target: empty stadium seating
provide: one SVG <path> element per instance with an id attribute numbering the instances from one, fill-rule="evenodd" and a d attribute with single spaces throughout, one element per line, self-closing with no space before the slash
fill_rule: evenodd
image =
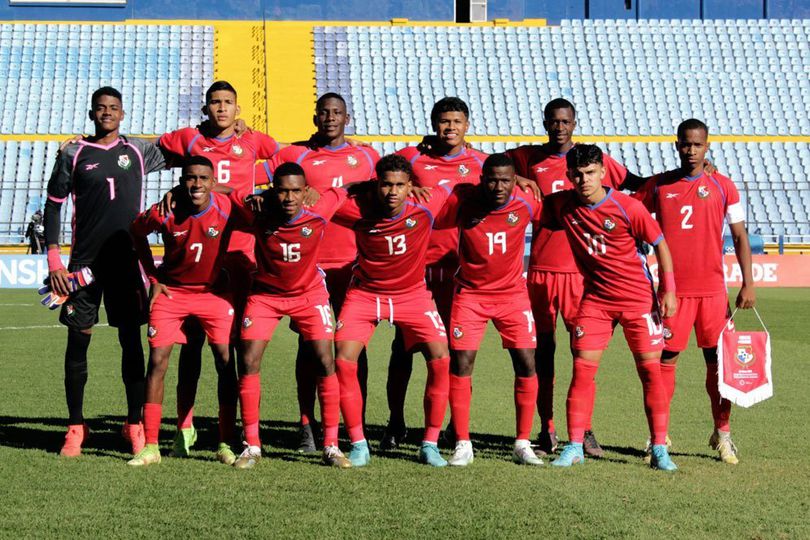
<path id="1" fill-rule="evenodd" d="M 0 118 L 0 132 L 7 134 L 48 134 L 89 132 L 92 127 L 87 116 L 90 95 L 98 86 L 111 85 L 122 91 L 127 115 L 122 125 L 123 131 L 130 133 L 157 134 L 198 122 L 200 118 L 200 103 L 205 90 L 213 79 L 213 28 L 205 26 L 96 24 L 1 24 L 0 29 L 0 70 L 6 90 Z M 133 104 L 148 103 L 148 107 L 128 107 Z"/>
<path id="2" fill-rule="evenodd" d="M 358 135 L 397 135 L 427 132 L 426 118 L 433 103 L 440 97 L 454 94 L 473 104 L 472 127 L 474 134 L 510 136 L 533 135 L 542 129 L 542 105 L 560 95 L 579 105 L 579 133 L 586 135 L 651 135 L 671 133 L 682 119 L 694 116 L 705 120 L 716 133 L 748 135 L 810 134 L 807 104 L 810 99 L 810 50 L 808 46 L 810 20 L 563 20 L 561 26 L 537 27 L 381 27 L 377 26 L 315 27 L 314 44 L 318 92 L 335 89 L 350 97 Z"/>

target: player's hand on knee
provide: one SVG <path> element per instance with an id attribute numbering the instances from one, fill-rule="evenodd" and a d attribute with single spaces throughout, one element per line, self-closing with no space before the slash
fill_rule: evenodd
<path id="1" fill-rule="evenodd" d="M 736 303 L 736 307 L 742 309 L 749 309 L 754 307 L 756 302 L 756 296 L 754 287 L 745 285 L 741 288 L 737 296 Z"/>
<path id="2" fill-rule="evenodd" d="M 167 286 L 156 281 L 152 283 L 150 291 L 150 296 L 149 311 L 151 312 L 154 304 L 160 296 L 162 294 L 166 296 L 170 299 L 172 299 L 171 294 Z"/>

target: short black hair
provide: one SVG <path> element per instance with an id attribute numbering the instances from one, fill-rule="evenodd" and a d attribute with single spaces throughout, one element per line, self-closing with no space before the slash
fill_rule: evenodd
<path id="1" fill-rule="evenodd" d="M 467 104 L 461 99 L 457 97 L 444 97 L 435 103 L 431 111 L 431 124 L 435 130 L 435 128 L 442 113 L 449 112 L 460 112 L 464 114 L 467 119 L 469 119 L 469 109 Z"/>
<path id="2" fill-rule="evenodd" d="M 410 162 L 399 154 L 389 154 L 379 160 L 375 168 L 376 175 L 378 179 L 382 179 L 385 173 L 390 172 L 404 172 L 408 174 L 411 179 L 413 176 L 413 169 Z"/>
<path id="3" fill-rule="evenodd" d="M 273 175 L 273 182 L 283 177 L 292 176 L 300 176 L 305 177 L 305 173 L 302 167 L 298 164 L 294 162 L 285 162 L 278 167 L 275 171 Z"/>
<path id="4" fill-rule="evenodd" d="M 214 167 L 213 163 L 206 157 L 198 155 L 193 155 L 195 156 L 190 156 L 184 160 L 182 167 L 182 175 L 184 176 L 189 168 L 196 165 L 208 167 L 213 171 Z"/>
<path id="5" fill-rule="evenodd" d="M 553 111 L 560 109 L 570 109 L 574 118 L 576 118 L 576 111 L 574 105 L 569 101 L 563 98 L 555 98 L 546 104 L 544 111 L 544 119 L 548 119 Z"/>
<path id="6" fill-rule="evenodd" d="M 91 97 L 91 106 L 95 106 L 101 96 L 109 96 L 113 97 L 117 99 L 121 102 L 123 102 L 121 93 L 116 89 L 110 86 L 104 86 L 94 91 Z"/>
<path id="7" fill-rule="evenodd" d="M 219 81 L 215 81 L 207 90 L 205 96 L 205 103 L 207 104 L 210 100 L 213 93 L 219 91 L 227 91 L 232 92 L 237 97 L 237 93 L 235 89 L 229 82 L 222 80 Z"/>
<path id="8" fill-rule="evenodd" d="M 603 152 L 597 145 L 577 144 L 567 152 L 566 157 L 567 169 L 572 170 L 594 164 L 603 164 Z"/>
<path id="9" fill-rule="evenodd" d="M 489 171 L 497 167 L 510 167 L 514 170 L 515 167 L 514 162 L 509 156 L 503 153 L 496 153 L 488 156 L 482 166 L 482 172 Z"/>
<path id="10" fill-rule="evenodd" d="M 316 102 L 316 111 L 320 109 L 323 105 L 323 103 L 330 99 L 334 99 L 338 100 L 343 103 L 345 109 L 346 105 L 347 106 L 344 98 L 340 94 L 333 92 L 327 92 L 319 97 Z"/>
<path id="11" fill-rule="evenodd" d="M 677 138 L 680 139 L 685 136 L 686 131 L 691 130 L 699 129 L 704 131 L 704 133 L 708 136 L 709 131 L 706 124 L 700 120 L 691 118 L 680 123 L 677 129 Z"/>

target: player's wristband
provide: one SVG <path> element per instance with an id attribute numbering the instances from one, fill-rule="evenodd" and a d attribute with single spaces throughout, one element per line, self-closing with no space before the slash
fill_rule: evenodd
<path id="1" fill-rule="evenodd" d="M 674 272 L 661 272 L 660 286 L 659 288 L 664 292 L 675 292 L 676 288 L 674 274 Z"/>
<path id="2" fill-rule="evenodd" d="M 52 272 L 60 269 L 64 270 L 65 268 L 62 262 L 59 247 L 49 248 L 47 251 L 47 260 L 49 272 Z"/>

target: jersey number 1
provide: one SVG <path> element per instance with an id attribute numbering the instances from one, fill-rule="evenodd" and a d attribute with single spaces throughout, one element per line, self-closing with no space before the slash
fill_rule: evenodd
<path id="1" fill-rule="evenodd" d="M 106 178 L 106 180 L 109 183 L 110 200 L 114 200 L 115 198 L 115 183 L 114 178 L 110 177 Z"/>

